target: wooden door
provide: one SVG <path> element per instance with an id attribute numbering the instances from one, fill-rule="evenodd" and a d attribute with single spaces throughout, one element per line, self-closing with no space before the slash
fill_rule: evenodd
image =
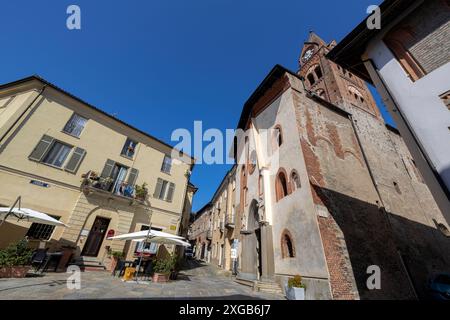
<path id="1" fill-rule="evenodd" d="M 90 231 L 85 245 L 82 252 L 81 256 L 88 256 L 95 257 L 97 256 L 102 244 L 110 222 L 110 219 L 100 217 L 96 217 L 96 218 Z"/>

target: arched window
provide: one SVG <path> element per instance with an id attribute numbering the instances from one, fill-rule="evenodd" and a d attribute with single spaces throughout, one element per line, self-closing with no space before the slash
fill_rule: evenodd
<path id="1" fill-rule="evenodd" d="M 315 79 L 313 74 L 311 73 L 307 75 L 307 78 L 310 84 L 310 86 L 313 86 L 315 83 Z"/>
<path id="2" fill-rule="evenodd" d="M 314 70 L 315 73 L 317 77 L 317 79 L 321 79 L 323 75 L 321 68 L 319 65 L 317 65 Z"/>
<path id="3" fill-rule="evenodd" d="M 301 184 L 299 175 L 298 174 L 294 169 L 291 173 L 291 188 L 292 192 L 300 188 L 301 188 Z"/>
<path id="4" fill-rule="evenodd" d="M 263 176 L 261 175 L 259 175 L 258 184 L 258 188 L 260 197 L 262 194 L 263 196 L 264 191 L 264 187 Z"/>
<path id="5" fill-rule="evenodd" d="M 288 230 L 284 230 L 282 234 L 281 240 L 281 244 L 282 258 L 295 258 L 296 254 L 295 252 L 295 248 L 293 242 L 292 237 L 289 231 Z"/>
<path id="6" fill-rule="evenodd" d="M 257 162 L 257 158 L 256 151 L 254 150 L 252 150 L 250 154 L 250 157 L 248 165 L 249 169 L 249 173 L 251 176 L 255 170 Z"/>
<path id="7" fill-rule="evenodd" d="M 350 95 L 354 97 L 355 102 L 359 102 L 364 103 L 365 101 L 363 97 L 363 96 L 359 90 L 352 86 L 349 86 L 348 89 Z"/>
<path id="8" fill-rule="evenodd" d="M 318 89 L 316 92 L 316 94 L 320 97 L 324 99 L 326 98 L 325 91 L 324 89 Z"/>
<path id="9" fill-rule="evenodd" d="M 289 191 L 287 177 L 286 173 L 284 169 L 280 169 L 279 173 L 277 175 L 276 180 L 276 184 L 275 188 L 276 192 L 276 200 L 278 201 L 285 197 L 289 194 Z"/>
<path id="10" fill-rule="evenodd" d="M 240 181 L 240 206 L 241 210 L 243 209 L 247 202 L 247 179 L 246 168 L 244 164 L 241 168 Z"/>
<path id="11" fill-rule="evenodd" d="M 272 143 L 273 150 L 275 150 L 282 145 L 283 141 L 283 138 L 281 126 L 277 125 L 273 130 Z"/>

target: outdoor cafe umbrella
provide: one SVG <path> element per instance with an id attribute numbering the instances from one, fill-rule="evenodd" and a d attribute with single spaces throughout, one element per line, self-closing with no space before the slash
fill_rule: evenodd
<path id="1" fill-rule="evenodd" d="M 65 224 L 55 219 L 44 213 L 30 209 L 26 208 L 0 208 L 0 226 L 7 218 L 14 218 L 20 221 L 25 221 L 56 226 L 62 226 L 67 227 Z"/>
<path id="2" fill-rule="evenodd" d="M 154 230 L 143 230 L 145 231 L 141 231 L 132 233 L 124 234 L 108 238 L 106 239 L 111 240 L 123 240 L 146 239 L 150 239 L 156 237 L 178 239 L 184 240 L 184 238 L 183 237 L 168 233 L 160 231 Z"/>
<path id="3" fill-rule="evenodd" d="M 180 245 L 185 247 L 189 247 L 192 245 L 188 242 L 184 241 L 180 239 L 172 238 L 159 237 L 155 237 L 153 238 L 149 238 L 147 241 L 147 242 L 152 243 L 162 244 L 175 245 Z M 139 242 L 146 241 L 146 238 L 142 238 L 140 239 L 134 239 L 131 241 L 135 242 Z"/>
<path id="4" fill-rule="evenodd" d="M 160 231 L 154 230 L 150 229 L 142 231 L 132 233 L 124 234 L 112 237 L 106 238 L 109 240 L 120 240 L 127 241 L 125 240 L 139 241 L 154 242 L 162 244 L 170 244 L 181 245 L 186 246 L 191 244 L 187 243 L 183 237 Z M 138 270 L 140 269 L 142 258 L 142 254 L 139 259 Z M 137 272 L 136 274 L 136 282 L 137 280 Z"/>

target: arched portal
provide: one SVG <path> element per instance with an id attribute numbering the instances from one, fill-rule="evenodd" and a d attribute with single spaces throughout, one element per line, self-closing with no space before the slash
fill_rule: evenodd
<path id="1" fill-rule="evenodd" d="M 241 268 L 239 276 L 242 278 L 249 280 L 257 280 L 261 277 L 263 270 L 262 258 L 264 247 L 263 249 L 261 238 L 261 232 L 258 203 L 254 198 L 250 204 L 248 211 L 246 229 L 241 232 L 243 234 L 242 241 Z"/>

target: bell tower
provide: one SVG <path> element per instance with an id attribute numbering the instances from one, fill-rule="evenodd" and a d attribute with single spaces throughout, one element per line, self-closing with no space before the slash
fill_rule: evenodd
<path id="1" fill-rule="evenodd" d="M 326 54 L 336 46 L 336 41 L 332 41 L 328 44 L 311 30 L 308 40 L 304 43 L 299 60 L 299 69 L 298 74 L 304 78 L 305 87 L 322 98 L 347 111 L 352 114 L 352 109 L 357 108 L 371 114 L 375 117 L 383 121 L 374 99 L 366 83 L 360 78 L 326 58 Z"/>

